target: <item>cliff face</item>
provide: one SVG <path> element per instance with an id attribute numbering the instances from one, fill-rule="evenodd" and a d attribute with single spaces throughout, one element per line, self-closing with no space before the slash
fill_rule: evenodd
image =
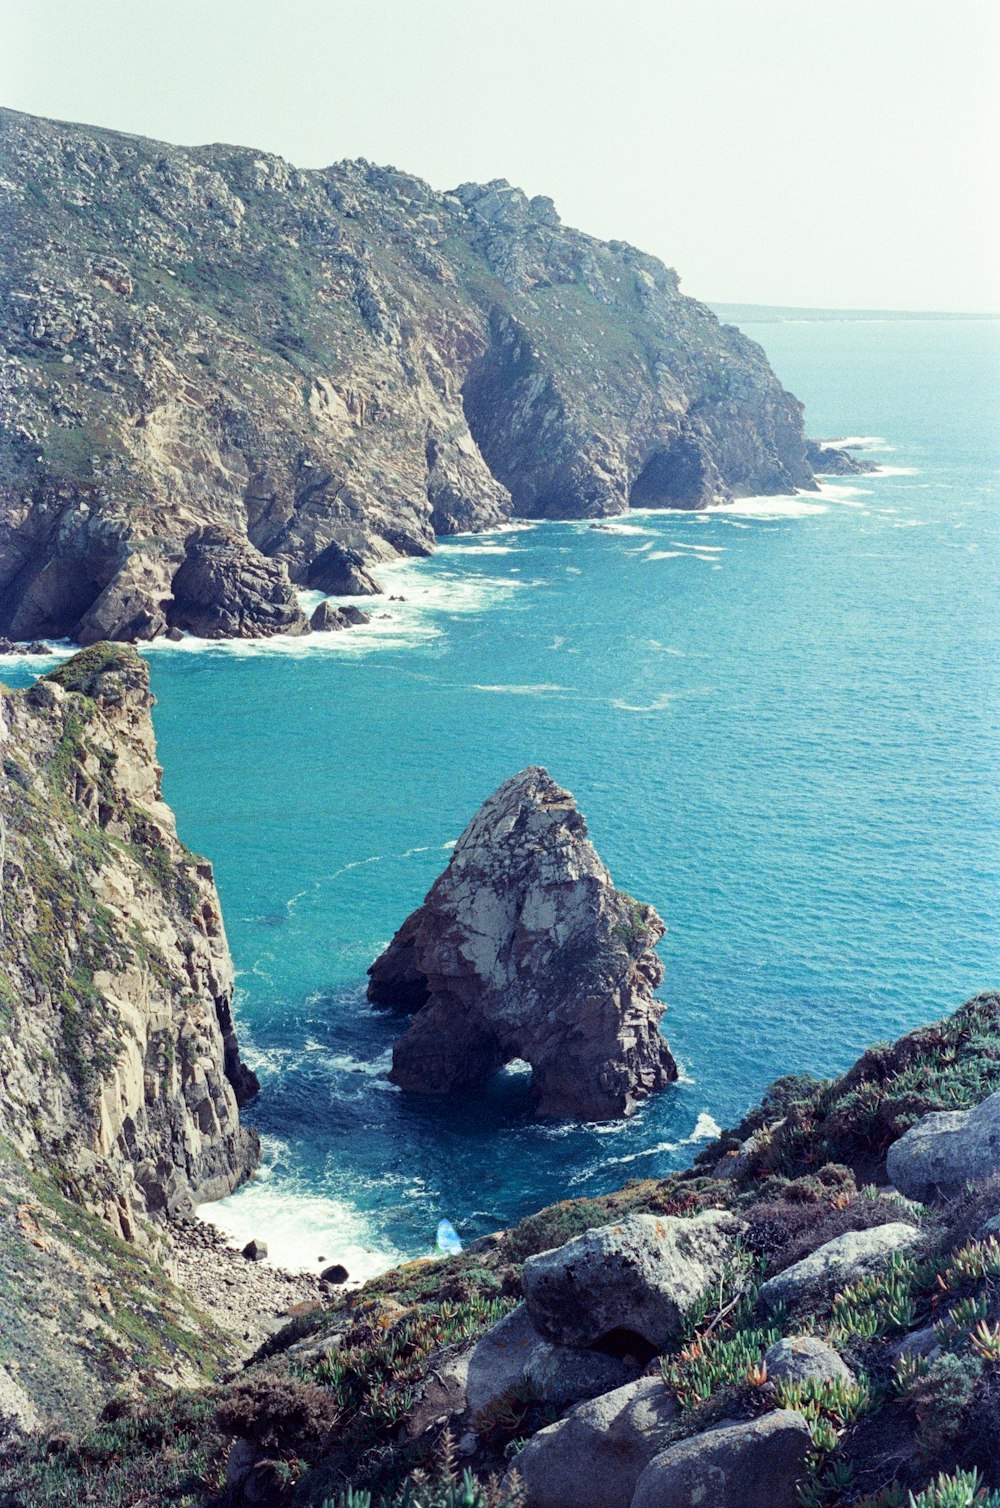
<path id="1" fill-rule="evenodd" d="M 532 1097 L 540 1117 L 598 1120 L 629 1114 L 638 1102 L 677 1077 L 676 1065 L 658 1028 L 665 1006 L 652 997 L 664 974 L 653 948 L 666 930 L 654 909 L 617 890 L 588 836 L 586 824 L 572 797 L 541 768 L 530 767 L 508 780 L 485 802 L 458 840 L 447 868 L 370 969 L 369 1000 L 415 1016 L 409 1029 L 394 1045 L 391 1079 L 407 1091 L 437 1094 L 480 1086 L 516 1057 L 532 1068 Z"/>
<path id="2" fill-rule="evenodd" d="M 5 306 L 0 402 L 0 629 L 15 639 L 68 633 L 81 641 L 155 637 L 169 625 L 221 636 L 305 631 L 292 582 L 337 592 L 377 590 L 378 561 L 432 549 L 435 535 L 491 527 L 511 515 L 596 518 L 634 505 L 699 507 L 716 498 L 813 484 L 798 402 L 782 389 L 759 347 L 679 291 L 675 273 L 623 242 L 604 243 L 562 226 L 550 200 L 530 199 L 501 180 L 440 195 L 412 176 L 359 161 L 303 173 L 269 154 L 224 145 L 190 149 L 0 111 L 0 288 Z"/>
<path id="3" fill-rule="evenodd" d="M 25 692 L 0 691 L 0 1136 L 28 1167 L 55 1169 L 72 1196 L 129 1241 L 148 1242 L 146 1216 L 181 1211 L 193 1201 L 222 1197 L 248 1175 L 257 1160 L 257 1136 L 239 1124 L 238 1104 L 256 1090 L 255 1077 L 241 1063 L 231 1016 L 233 972 L 210 865 L 180 845 L 171 811 L 162 801 L 150 712 L 152 704 L 147 666 L 130 650 L 99 644 L 75 657 Z"/>

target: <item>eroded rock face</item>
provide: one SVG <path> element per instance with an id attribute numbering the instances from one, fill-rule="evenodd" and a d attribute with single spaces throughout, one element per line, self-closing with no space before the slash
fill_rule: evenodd
<path id="1" fill-rule="evenodd" d="M 665 930 L 655 911 L 617 890 L 587 836 L 586 825 L 572 798 L 542 768 L 530 767 L 503 784 L 484 804 L 457 843 L 449 865 L 370 970 L 368 996 L 375 1004 L 415 1015 L 409 1030 L 395 1043 L 391 1079 L 403 1088 L 416 1093 L 440 1094 L 481 1085 L 512 1059 L 525 1059 L 532 1067 L 532 1093 L 539 1116 L 600 1120 L 630 1113 L 637 1101 L 677 1077 L 676 1066 L 658 1027 L 665 1006 L 652 998 L 664 972 L 652 949 Z"/>
<path id="2" fill-rule="evenodd" d="M 74 1183 L 83 1203 L 129 1240 L 143 1241 L 143 1217 L 176 1213 L 198 1201 L 223 1197 L 250 1174 L 258 1157 L 257 1135 L 240 1125 L 238 1106 L 257 1090 L 256 1078 L 241 1061 L 232 1018 L 233 973 L 210 863 L 188 852 L 177 839 L 173 815 L 162 799 L 152 724 L 148 668 L 132 650 L 96 644 L 23 692 L 0 691 L 0 834 L 2 913 L 0 920 L 1 1009 L 9 1029 L 0 1032 L 0 1133 L 34 1166 L 56 1165 Z"/>
<path id="3" fill-rule="evenodd" d="M 512 513 L 579 518 L 623 512 L 631 501 L 698 508 L 719 497 L 814 485 L 798 401 L 782 389 L 759 346 L 679 291 L 676 272 L 622 242 L 605 243 L 562 225 L 549 199 L 528 197 L 502 180 L 439 194 L 416 177 L 360 160 L 306 173 L 263 151 L 218 145 L 192 149 L 1 111 L 0 264 L 6 314 L 0 363 L 0 632 L 12 637 L 155 638 L 170 625 L 177 572 L 190 584 L 189 539 L 216 526 L 273 562 L 272 590 L 245 590 L 242 572 L 214 571 L 218 633 L 274 632 L 274 608 L 293 608 L 279 574 L 337 595 L 377 591 L 379 562 L 432 549 L 436 535 L 495 527 Z"/>
<path id="4" fill-rule="evenodd" d="M 889 1179 L 905 1196 L 924 1202 L 937 1197 L 954 1197 L 962 1192 L 967 1183 L 987 1178 L 1000 1171 L 1000 1093 L 995 1093 L 969 1111 L 933 1112 L 928 1114 L 888 1148 L 886 1166 Z"/>

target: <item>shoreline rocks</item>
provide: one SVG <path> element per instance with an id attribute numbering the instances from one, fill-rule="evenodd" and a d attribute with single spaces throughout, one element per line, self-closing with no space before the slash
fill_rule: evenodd
<path id="1" fill-rule="evenodd" d="M 654 909 L 617 890 L 588 837 L 586 825 L 571 796 L 541 768 L 530 767 L 504 783 L 483 805 L 457 842 L 448 867 L 369 970 L 368 997 L 375 1005 L 414 1016 L 410 1028 L 394 1045 L 391 1080 L 410 1093 L 445 1094 L 482 1085 L 515 1058 L 532 1066 L 532 1099 L 538 1116 L 596 1121 L 629 1114 L 640 1100 L 678 1077 L 676 1065 L 658 1028 L 665 1006 L 653 997 L 664 973 L 653 949 L 665 930 Z"/>

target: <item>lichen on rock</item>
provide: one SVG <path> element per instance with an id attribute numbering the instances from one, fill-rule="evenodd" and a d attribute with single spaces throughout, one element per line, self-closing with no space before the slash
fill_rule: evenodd
<path id="1" fill-rule="evenodd" d="M 586 824 L 572 797 L 541 768 L 530 767 L 504 783 L 483 805 L 459 839 L 447 868 L 371 969 L 368 996 L 373 1003 L 415 1016 L 409 1030 L 395 1043 L 391 1079 L 405 1090 L 438 1095 L 483 1084 L 514 1058 L 530 1063 L 535 1110 L 542 1117 L 599 1120 L 628 1114 L 641 1099 L 675 1079 L 678 1072 L 658 1025 L 665 1006 L 653 997 L 664 973 L 654 950 L 665 929 L 653 908 L 616 889 L 587 834 Z"/>

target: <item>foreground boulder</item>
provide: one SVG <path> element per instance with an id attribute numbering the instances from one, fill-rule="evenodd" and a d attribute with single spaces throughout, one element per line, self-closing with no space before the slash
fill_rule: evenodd
<path id="1" fill-rule="evenodd" d="M 530 767 L 503 784 L 483 805 L 457 843 L 449 865 L 370 970 L 368 998 L 376 1004 L 416 1015 L 410 1029 L 394 1045 L 391 1080 L 412 1093 L 440 1094 L 479 1086 L 516 1057 L 532 1065 L 532 1096 L 539 1116 L 595 1120 L 627 1115 L 641 1099 L 677 1077 L 676 1065 L 658 1028 L 665 1006 L 652 997 L 664 974 L 653 949 L 665 930 L 654 909 L 617 890 L 588 837 L 586 825 L 570 793 L 560 788 L 542 768 Z"/>
<path id="2" fill-rule="evenodd" d="M 846 1385 L 854 1384 L 854 1374 L 833 1347 L 816 1336 L 799 1335 L 780 1339 L 768 1349 L 764 1359 L 768 1380 L 794 1382 L 840 1382 Z"/>
<path id="3" fill-rule="evenodd" d="M 904 1222 L 893 1223 L 859 1231 L 850 1231 L 826 1243 L 808 1256 L 764 1283 L 760 1291 L 760 1300 L 765 1308 L 772 1311 L 781 1306 L 801 1308 L 819 1304 L 843 1288 L 880 1269 L 894 1253 L 909 1251 L 922 1241 L 918 1228 Z"/>
<path id="4" fill-rule="evenodd" d="M 563 1419 L 537 1433 L 520 1452 L 504 1486 L 512 1486 L 515 1472 L 525 1493 L 528 1508 L 628 1508 L 643 1469 L 663 1445 L 681 1410 L 661 1379 L 652 1376 L 618 1388 L 579 1406 Z"/>
<path id="5" fill-rule="evenodd" d="M 575 1346 L 613 1345 L 620 1353 L 637 1344 L 655 1353 L 681 1338 L 686 1317 L 709 1285 L 718 1279 L 741 1225 L 735 1217 L 721 1210 L 708 1210 L 689 1218 L 634 1213 L 616 1224 L 587 1231 L 556 1249 L 533 1256 L 524 1265 L 522 1280 L 528 1312 L 541 1336 L 559 1344 Z"/>
<path id="6" fill-rule="evenodd" d="M 809 1427 L 801 1415 L 791 1410 L 777 1410 L 751 1421 L 725 1423 L 700 1435 L 682 1441 L 654 1457 L 640 1477 L 631 1508 L 795 1508 L 799 1501 L 795 1487 L 812 1444 Z"/>
<path id="7" fill-rule="evenodd" d="M 967 1183 L 986 1178 L 1000 1171 L 1000 1095 L 999 1091 L 969 1111 L 928 1113 L 888 1149 L 886 1163 L 889 1180 L 907 1197 L 924 1202 L 939 1196 L 954 1197 L 962 1192 Z"/>

